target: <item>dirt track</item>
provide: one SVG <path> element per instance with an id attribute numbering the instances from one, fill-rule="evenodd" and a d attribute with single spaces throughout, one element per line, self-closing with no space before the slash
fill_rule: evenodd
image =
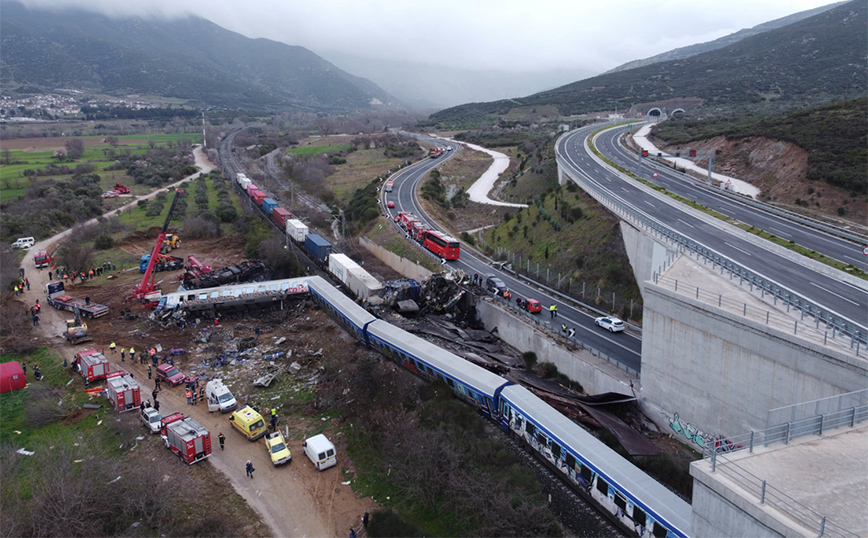
<path id="1" fill-rule="evenodd" d="M 339 466 L 318 473 L 303 453 L 300 440 L 287 439 L 293 455 L 292 462 L 278 469 L 272 466 L 262 440 L 251 443 L 229 428 L 227 415 L 209 414 L 205 405 L 191 407 L 186 404 L 183 386 L 172 388 L 165 386 L 158 397 L 163 415 L 178 411 L 193 417 L 210 430 L 216 450 L 208 460 L 196 465 L 212 465 L 229 479 L 237 491 L 260 514 L 274 536 L 347 536 L 350 526 L 360 527 L 360 517 L 366 511 L 373 512 L 374 504 L 370 498 L 357 499 L 349 485 L 344 485 L 341 470 L 347 462 L 337 439 Z M 174 342 L 191 341 L 194 328 L 188 326 L 186 334 L 177 329 L 169 329 L 153 335 L 131 334 L 148 322 L 130 322 L 129 326 L 116 325 L 117 302 L 136 275 L 129 276 L 88 290 L 94 302 L 100 302 L 96 296 L 114 296 L 112 312 L 105 318 L 90 321 L 96 341 L 70 347 L 61 337 L 69 313 L 43 307 L 41 314 L 40 331 L 50 347 L 69 360 L 79 350 L 93 347 L 105 348 L 113 370 L 123 369 L 132 373 L 142 388 L 142 399 L 149 399 L 155 385 L 147 379 L 147 366 L 129 361 L 121 362 L 119 353 L 109 353 L 108 333 L 115 333 L 117 348 L 133 346 L 143 351 L 142 341 L 159 342 L 164 348 L 175 347 Z M 35 270 L 30 255 L 21 263 L 31 284 L 31 291 L 20 298 L 30 306 L 38 297 L 43 303 L 44 287 L 48 282 L 48 269 Z M 57 242 L 64 233 L 34 245 L 30 253 Z M 244 470 L 244 464 L 249 458 L 256 468 L 255 478 L 248 479 Z M 215 436 L 222 431 L 226 436 L 226 450 L 221 452 Z M 206 172 L 212 168 L 202 160 L 202 152 L 196 151 L 197 164 Z M 125 413 L 121 420 L 137 421 L 137 413 Z M 84 297 L 86 288 L 70 289 L 72 295 Z M 299 425 L 289 424 L 290 430 L 297 431 Z M 157 436 L 151 436 L 149 441 L 158 442 Z"/>

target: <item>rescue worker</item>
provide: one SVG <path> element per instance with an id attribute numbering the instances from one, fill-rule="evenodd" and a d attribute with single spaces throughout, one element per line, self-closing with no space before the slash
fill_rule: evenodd
<path id="1" fill-rule="evenodd" d="M 552 319 L 557 316 L 557 306 L 556 304 L 552 304 L 549 308 L 550 314 L 550 316 Z"/>
<path id="2" fill-rule="evenodd" d="M 116 343 L 113 341 L 112 341 L 109 347 L 110 347 L 111 352 L 114 353 L 116 352 Z"/>
<path id="3" fill-rule="evenodd" d="M 150 365 L 149 365 L 147 369 L 148 377 L 149 380 L 152 379 L 152 369 Z"/>
<path id="4" fill-rule="evenodd" d="M 245 465 L 247 476 L 252 479 L 253 477 L 253 473 L 255 470 L 250 460 L 247 460 L 246 464 Z"/>
<path id="5" fill-rule="evenodd" d="M 22 363 L 22 369 L 24 374 L 26 374 L 27 370 L 27 365 L 26 361 Z"/>
<path id="6" fill-rule="evenodd" d="M 218 436 L 218 439 L 221 450 L 224 450 L 225 438 L 225 436 L 221 431 Z"/>
<path id="7" fill-rule="evenodd" d="M 50 270 L 48 274 L 49 277 L 49 281 L 53 280 L 52 279 L 52 273 L 54 273 Z"/>
<path id="8" fill-rule="evenodd" d="M 30 288 L 29 279 L 25 278 L 24 280 L 26 287 L 26 288 L 29 292 Z"/>
<path id="9" fill-rule="evenodd" d="M 155 380 L 155 388 L 160 391 L 161 391 L 161 380 L 158 376 Z"/>
<path id="10" fill-rule="evenodd" d="M 17 297 L 19 294 L 19 287 L 16 285 L 14 288 L 14 292 Z"/>
<path id="11" fill-rule="evenodd" d="M 189 388 L 189 386 L 186 391 L 185 396 L 186 396 L 188 405 L 192 405 L 192 394 Z"/>
<path id="12" fill-rule="evenodd" d="M 120 351 L 122 362 L 125 362 L 125 348 L 121 348 L 121 351 Z"/>
<path id="13" fill-rule="evenodd" d="M 135 351 L 133 347 L 131 347 L 129 353 L 130 353 L 131 361 L 134 362 L 135 360 Z"/>
<path id="14" fill-rule="evenodd" d="M 566 324 L 562 324 L 562 326 L 561 330 L 563 334 L 566 334 L 568 329 Z"/>

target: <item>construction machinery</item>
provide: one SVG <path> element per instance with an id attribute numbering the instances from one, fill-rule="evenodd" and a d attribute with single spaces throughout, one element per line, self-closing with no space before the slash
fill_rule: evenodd
<path id="1" fill-rule="evenodd" d="M 73 308 L 75 319 L 66 321 L 66 329 L 63 335 L 68 342 L 73 345 L 92 340 L 92 338 L 89 334 L 87 324 L 81 320 L 79 308 L 77 306 Z"/>
<path id="2" fill-rule="evenodd" d="M 180 247 L 181 243 L 180 239 L 177 235 L 173 234 L 167 234 L 164 240 L 163 245 L 161 249 L 161 253 L 166 254 Z"/>
<path id="3" fill-rule="evenodd" d="M 116 184 L 113 189 L 114 191 L 119 193 L 120 194 L 130 194 L 130 191 L 131 192 L 129 188 L 120 183 L 116 183 Z"/>
<path id="4" fill-rule="evenodd" d="M 167 229 L 177 203 L 179 197 L 184 191 L 180 190 L 176 190 L 173 200 L 168 212 L 163 226 L 158 236 L 144 273 L 141 283 L 133 289 L 132 294 L 125 299 L 135 299 L 145 303 L 156 305 L 162 295 L 158 284 L 154 284 L 155 274 L 154 267 L 158 263 L 160 252 L 167 234 Z"/>

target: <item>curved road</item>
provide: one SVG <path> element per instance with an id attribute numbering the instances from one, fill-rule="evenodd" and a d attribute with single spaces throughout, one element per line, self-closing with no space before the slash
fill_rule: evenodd
<path id="1" fill-rule="evenodd" d="M 720 255 L 736 262 L 798 296 L 802 297 L 861 328 L 864 334 L 868 325 L 868 288 L 857 286 L 790 261 L 778 253 L 747 241 L 719 226 L 710 224 L 694 215 L 674 200 L 661 201 L 642 190 L 637 182 L 626 178 L 605 166 L 586 149 L 585 141 L 596 127 L 577 130 L 562 136 L 557 143 L 556 151 L 580 177 L 623 203 L 711 249 Z M 726 199 L 719 207 L 730 214 L 736 204 Z M 788 228 L 798 227 L 797 223 L 787 223 Z M 713 200 L 708 200 L 709 205 L 717 210 Z M 806 236 L 817 233 L 805 231 Z M 603 146 L 608 149 L 612 142 Z"/>
<path id="2" fill-rule="evenodd" d="M 529 285 L 524 281 L 516 278 L 510 273 L 491 266 L 489 260 L 466 248 L 462 248 L 460 259 L 447 263 L 450 267 L 463 270 L 467 274 L 479 273 L 481 275 L 492 273 L 502 279 L 512 292 L 523 297 L 535 298 L 543 304 L 545 309 L 552 303 L 558 304 L 558 317 L 554 320 L 556 329 L 560 331 L 560 325 L 564 324 L 576 330 L 575 339 L 630 368 L 638 373 L 641 368 L 641 338 L 629 333 L 611 334 L 594 325 L 594 316 L 563 302 L 561 298 Z M 442 146 L 452 146 L 454 150 L 445 152 L 443 157 L 421 162 L 404 169 L 390 177 L 394 180 L 394 188 L 392 193 L 382 193 L 384 201 L 393 201 L 396 208 L 387 210 L 391 217 L 402 210 L 413 213 L 437 229 L 436 224 L 422 209 L 415 196 L 418 183 L 424 179 L 429 171 L 442 163 L 459 150 L 459 145 L 441 140 L 427 140 Z M 541 321 L 551 321 L 549 313 L 545 311 L 539 314 Z M 437 258 L 429 253 L 433 259 Z"/>
<path id="3" fill-rule="evenodd" d="M 674 193 L 702 204 L 739 221 L 759 228 L 782 238 L 857 267 L 865 268 L 866 258 L 861 252 L 862 246 L 833 236 L 773 214 L 758 210 L 748 205 L 740 203 L 716 192 L 716 190 L 700 184 L 695 178 L 661 164 L 653 159 L 643 159 L 641 177 Z M 638 172 L 638 156 L 626 148 L 621 143 L 622 135 L 627 131 L 626 126 L 605 131 L 596 137 L 595 144 L 602 154 L 627 170 Z M 657 172 L 658 177 L 652 177 L 652 172 Z"/>

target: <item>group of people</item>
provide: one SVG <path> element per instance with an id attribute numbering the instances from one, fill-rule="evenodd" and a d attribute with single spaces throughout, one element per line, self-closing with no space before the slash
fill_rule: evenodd
<path id="1" fill-rule="evenodd" d="M 370 514 L 366 511 L 362 517 L 362 525 L 364 530 L 366 531 L 368 526 Z M 357 538 L 357 533 L 354 527 L 350 527 L 349 538 Z"/>
<path id="2" fill-rule="evenodd" d="M 186 396 L 188 405 L 197 405 L 198 401 L 205 401 L 205 386 L 199 386 L 199 378 L 198 376 L 194 378 L 189 377 L 185 379 L 185 396 Z"/>
<path id="3" fill-rule="evenodd" d="M 66 269 L 58 270 L 56 276 L 66 282 L 73 282 L 78 278 L 82 283 L 97 276 L 102 276 L 104 272 L 109 270 L 111 268 L 111 264 L 107 263 L 100 266 L 94 267 L 85 271 L 77 271 Z M 49 280 L 52 280 L 53 271 L 49 271 Z"/>
<path id="4" fill-rule="evenodd" d="M 15 284 L 14 288 L 14 292 L 17 297 L 20 293 L 24 293 L 25 289 L 28 291 L 30 290 L 30 286 L 29 279 L 25 278 L 26 277 L 21 277 L 19 282 Z"/>

